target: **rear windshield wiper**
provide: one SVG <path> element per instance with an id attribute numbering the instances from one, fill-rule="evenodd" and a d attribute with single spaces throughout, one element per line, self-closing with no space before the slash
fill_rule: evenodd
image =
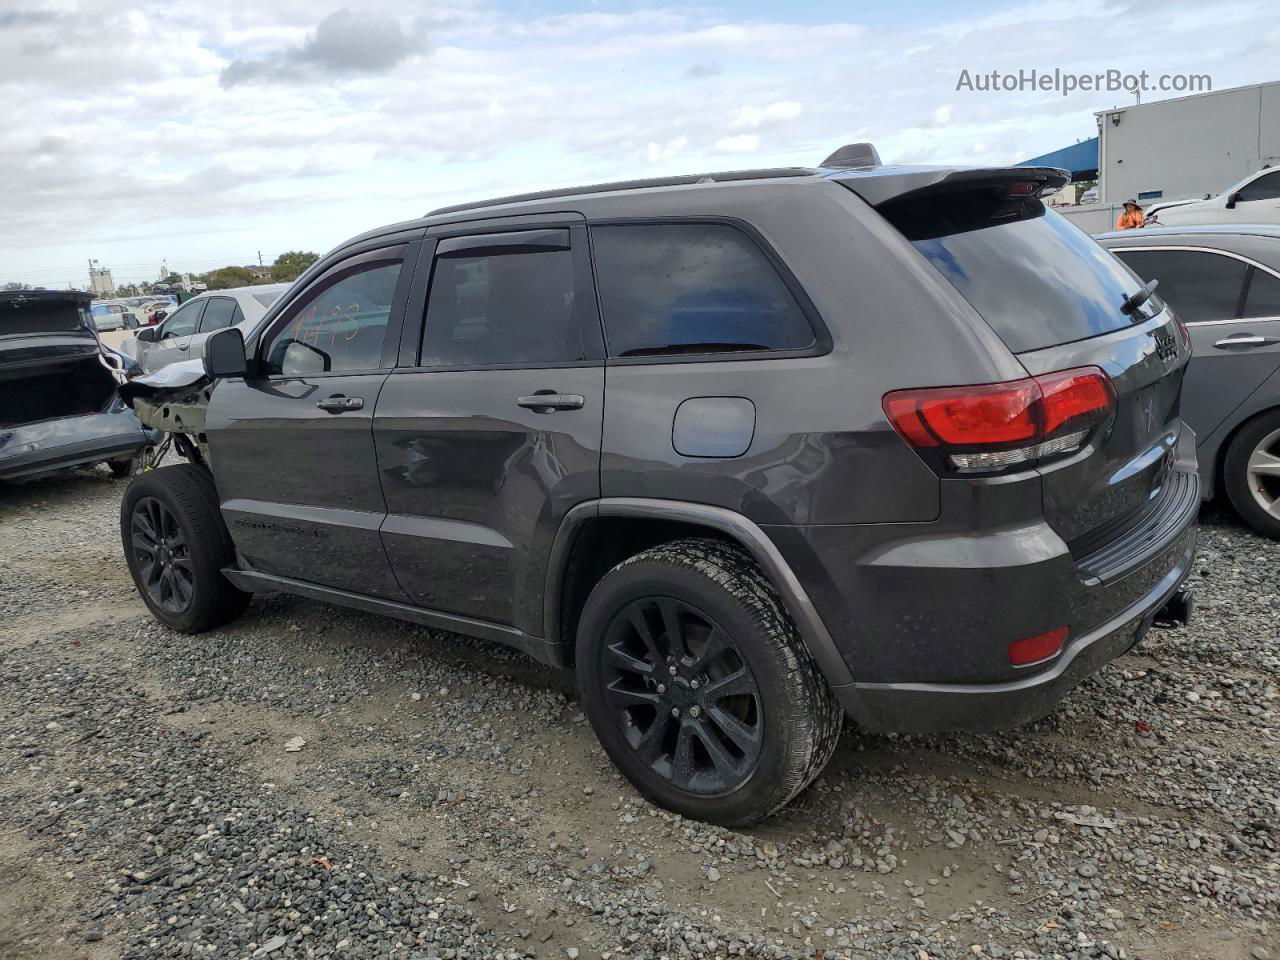
<path id="1" fill-rule="evenodd" d="M 719 352 L 730 352 L 768 350 L 768 346 L 756 343 L 736 343 L 719 341 L 715 342 L 673 344 L 657 347 L 648 347 L 636 348 L 624 351 L 620 356 L 624 357 Z"/>
<path id="2" fill-rule="evenodd" d="M 1158 285 L 1158 279 L 1153 279 L 1146 282 L 1141 289 L 1128 297 L 1121 305 L 1121 311 L 1127 315 L 1135 313 L 1138 309 L 1150 299 Z"/>

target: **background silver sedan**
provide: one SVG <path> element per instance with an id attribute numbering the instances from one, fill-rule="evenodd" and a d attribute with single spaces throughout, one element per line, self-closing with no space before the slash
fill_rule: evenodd
<path id="1" fill-rule="evenodd" d="M 216 330 L 231 326 L 239 326 L 247 338 L 270 307 L 290 285 L 282 283 L 211 291 L 199 295 L 172 311 L 158 326 L 145 328 L 121 347 L 122 352 L 135 357 L 148 374 L 175 362 L 203 357 L 207 336 Z"/>
<path id="2" fill-rule="evenodd" d="M 1157 292 L 1189 327 L 1194 353 L 1184 381 L 1181 415 L 1196 433 L 1204 497 L 1223 490 L 1244 520 L 1264 534 L 1280 540 L 1280 227 L 1269 225 L 1216 225 L 1137 229 L 1099 235 L 1096 239 L 1146 280 L 1159 280 Z"/>

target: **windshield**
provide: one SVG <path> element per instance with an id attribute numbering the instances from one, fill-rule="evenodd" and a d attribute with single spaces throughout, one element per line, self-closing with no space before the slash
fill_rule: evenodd
<path id="1" fill-rule="evenodd" d="M 1160 309 L 1159 299 L 1152 297 L 1142 309 L 1126 314 L 1121 306 L 1142 287 L 1140 281 L 1107 251 L 1071 223 L 1035 199 L 1011 201 L 988 190 L 942 194 L 928 192 L 891 201 L 877 208 L 981 314 L 1014 354 L 1098 336 L 1146 319 Z"/>

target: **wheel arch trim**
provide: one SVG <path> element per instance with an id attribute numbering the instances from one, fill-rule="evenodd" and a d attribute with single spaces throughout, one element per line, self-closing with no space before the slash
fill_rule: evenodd
<path id="1" fill-rule="evenodd" d="M 832 688 L 854 683 L 852 674 L 807 592 L 777 547 L 760 526 L 740 514 L 726 508 L 691 502 L 647 498 L 615 497 L 583 502 L 570 509 L 563 518 L 552 545 L 547 567 L 543 614 L 544 634 L 550 643 L 560 644 L 562 594 L 570 552 L 577 534 L 586 522 L 594 518 L 611 517 L 677 521 L 705 527 L 726 535 L 751 554 L 782 598 L 808 649 Z"/>

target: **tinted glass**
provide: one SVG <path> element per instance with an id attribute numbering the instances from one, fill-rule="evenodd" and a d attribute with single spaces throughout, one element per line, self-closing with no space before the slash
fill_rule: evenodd
<path id="1" fill-rule="evenodd" d="M 716 352 L 804 349 L 814 344 L 814 334 L 802 310 L 768 258 L 750 238 L 731 226 L 716 224 L 649 224 L 593 227 L 591 233 L 598 288 L 610 354 L 618 357 Z"/>
<path id="2" fill-rule="evenodd" d="M 1238 201 L 1250 201 L 1274 199 L 1280 198 L 1280 172 L 1260 177 L 1238 191 Z"/>
<path id="3" fill-rule="evenodd" d="M 573 362 L 584 358 L 581 330 L 576 318 L 573 261 L 570 251 L 553 250 L 537 252 L 496 254 L 487 256 L 437 258 L 428 301 L 420 363 L 429 366 L 466 366 L 515 363 Z"/>
<path id="4" fill-rule="evenodd" d="M 20 295 L 16 298 L 0 300 L 0 336 L 34 333 L 74 331 L 86 325 L 80 304 L 74 301 L 47 301 L 40 299 L 25 299 Z M 96 305 L 95 312 L 102 305 Z"/>
<path id="5" fill-rule="evenodd" d="M 234 300 L 224 297 L 210 298 L 205 310 L 200 325 L 200 332 L 206 333 L 229 326 L 234 322 L 234 316 L 238 308 Z"/>
<path id="6" fill-rule="evenodd" d="M 169 319 L 165 321 L 161 338 L 166 338 L 188 336 L 194 333 L 202 310 L 206 305 L 207 301 L 199 300 L 183 306 L 172 313 Z"/>
<path id="7" fill-rule="evenodd" d="M 1245 318 L 1280 317 L 1280 279 L 1255 267 L 1249 283 L 1244 312 Z"/>
<path id="8" fill-rule="evenodd" d="M 281 295 L 282 291 L 271 291 L 267 292 L 256 292 L 251 295 L 263 306 L 267 307 L 271 306 Z"/>
<path id="9" fill-rule="evenodd" d="M 1214 253 L 1187 250 L 1133 251 L 1116 250 L 1117 254 L 1145 280 L 1154 279 L 1159 281 L 1158 292 L 1185 323 L 1234 319 L 1248 266 L 1240 260 Z"/>
<path id="10" fill-rule="evenodd" d="M 326 286 L 289 309 L 282 327 L 278 328 L 267 348 L 267 372 L 275 375 L 300 376 L 318 373 L 375 369 L 380 367 L 388 319 L 402 263 L 381 261 L 362 264 L 336 275 Z"/>
<path id="11" fill-rule="evenodd" d="M 1089 338 L 1129 326 L 1132 319 L 1119 308 L 1141 285 L 1089 236 L 1036 199 L 1011 201 L 1000 192 L 976 190 L 949 194 L 931 192 L 886 203 L 878 208 L 983 317 L 1014 354 Z"/>

